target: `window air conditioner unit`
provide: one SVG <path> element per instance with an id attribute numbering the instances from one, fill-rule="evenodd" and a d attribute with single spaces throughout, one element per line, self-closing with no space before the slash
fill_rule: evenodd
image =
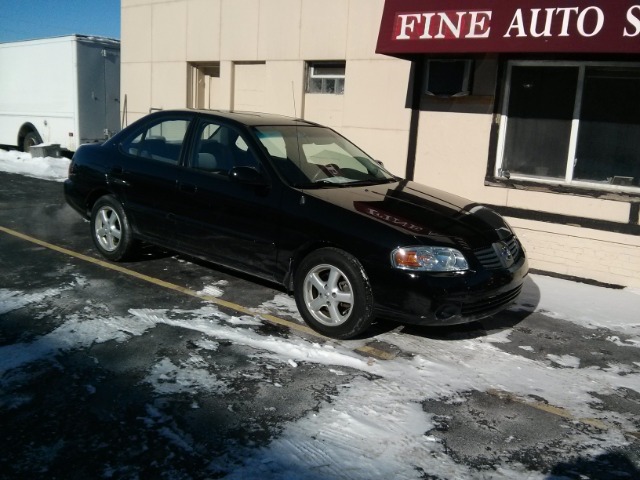
<path id="1" fill-rule="evenodd" d="M 425 94 L 432 96 L 448 98 L 466 96 L 470 94 L 472 66 L 474 60 L 466 59 L 432 59 L 427 61 L 426 65 L 425 84 Z"/>

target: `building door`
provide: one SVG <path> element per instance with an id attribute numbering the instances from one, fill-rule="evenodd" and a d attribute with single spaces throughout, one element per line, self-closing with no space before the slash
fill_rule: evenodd
<path id="1" fill-rule="evenodd" d="M 212 101 L 212 96 L 220 77 L 220 62 L 189 64 L 189 76 L 188 107 L 198 109 L 210 109 L 216 107 Z"/>

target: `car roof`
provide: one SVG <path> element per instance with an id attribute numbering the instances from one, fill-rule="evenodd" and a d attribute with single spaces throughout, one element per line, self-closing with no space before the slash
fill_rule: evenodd
<path id="1" fill-rule="evenodd" d="M 223 110 L 191 109 L 175 109 L 171 110 L 163 110 L 162 113 L 170 113 L 183 112 L 196 113 L 204 115 L 221 117 L 225 119 L 249 126 L 320 126 L 319 124 L 307 121 L 307 120 L 269 113 L 243 111 Z"/>

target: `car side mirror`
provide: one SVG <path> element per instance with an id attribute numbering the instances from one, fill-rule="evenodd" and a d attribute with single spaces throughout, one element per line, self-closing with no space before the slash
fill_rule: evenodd
<path id="1" fill-rule="evenodd" d="M 229 172 L 229 177 L 232 181 L 240 184 L 258 187 L 265 187 L 269 185 L 268 179 L 263 174 L 253 167 L 244 166 L 233 167 Z"/>

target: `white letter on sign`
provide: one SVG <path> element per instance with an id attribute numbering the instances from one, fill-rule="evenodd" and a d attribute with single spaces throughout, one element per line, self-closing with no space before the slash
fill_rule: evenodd
<path id="1" fill-rule="evenodd" d="M 473 11 L 469 13 L 471 17 L 469 31 L 467 38 L 488 38 L 490 33 L 490 23 L 491 19 L 492 11 Z"/>
<path id="2" fill-rule="evenodd" d="M 640 17 L 633 14 L 635 13 L 640 15 L 640 5 L 635 5 L 630 8 L 627 12 L 627 20 L 636 30 L 633 32 L 625 28 L 624 31 L 623 36 L 628 37 L 637 37 L 640 33 Z"/>
<path id="3" fill-rule="evenodd" d="M 462 26 L 462 22 L 464 15 L 465 17 L 466 12 L 456 12 L 457 17 L 457 23 L 450 19 L 447 12 L 437 13 L 440 18 L 440 24 L 439 33 L 433 37 L 438 39 L 451 38 L 455 38 L 459 39 L 461 36 Z M 445 25 L 448 30 L 448 34 L 445 34 Z"/>
<path id="4" fill-rule="evenodd" d="M 521 9 L 518 9 L 515 14 L 513 18 L 510 26 L 507 32 L 503 37 L 511 37 L 510 32 L 515 28 L 518 32 L 516 36 L 519 37 L 527 37 L 526 30 L 525 30 L 523 17 Z"/>
<path id="5" fill-rule="evenodd" d="M 568 32 L 570 16 L 571 12 L 576 13 L 576 15 L 579 11 L 578 7 L 569 8 L 568 6 L 564 8 L 558 8 L 557 10 L 558 14 L 562 13 L 563 17 L 561 32 L 558 36 L 563 37 L 569 37 L 569 32 Z"/>
<path id="6" fill-rule="evenodd" d="M 423 33 L 420 37 L 420 39 L 431 39 L 433 38 L 430 33 L 431 23 L 431 19 L 434 17 L 435 13 L 423 13 L 422 16 L 424 19 L 424 24 Z"/>
<path id="7" fill-rule="evenodd" d="M 543 32 L 538 32 L 536 28 L 538 23 L 539 15 L 541 9 L 531 9 L 532 14 L 530 32 L 532 37 L 538 38 L 543 36 L 548 37 L 552 35 L 551 30 L 554 11 L 555 13 L 555 8 L 545 8 L 546 15 L 545 26 Z"/>
<path id="8" fill-rule="evenodd" d="M 578 32 L 584 37 L 592 37 L 598 34 L 601 30 L 604 24 L 604 14 L 602 10 L 597 7 L 593 6 L 587 8 L 582 12 L 580 14 L 578 18 Z M 591 10 L 595 11 L 597 16 L 597 24 L 595 28 L 590 34 L 585 31 L 585 20 L 586 14 Z"/>
<path id="9" fill-rule="evenodd" d="M 408 40 L 411 38 L 408 33 L 413 33 L 415 28 L 416 22 L 420 20 L 421 17 L 420 14 L 408 14 L 404 15 L 397 15 L 401 20 L 401 24 L 398 35 L 396 36 L 396 40 Z"/>

